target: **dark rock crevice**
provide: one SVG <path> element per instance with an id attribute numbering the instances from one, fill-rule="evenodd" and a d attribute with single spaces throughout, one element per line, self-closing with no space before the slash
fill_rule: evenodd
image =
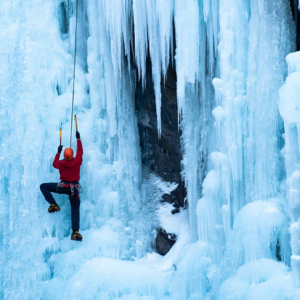
<path id="1" fill-rule="evenodd" d="M 160 201 L 172 204 L 174 208 L 172 212 L 174 214 L 180 212 L 180 208 L 184 207 L 186 195 L 186 189 L 181 175 L 183 154 L 181 143 L 181 131 L 178 122 L 177 89 L 177 77 L 174 59 L 171 57 L 172 62 L 169 67 L 165 81 L 162 77 L 161 90 L 162 95 L 161 102 L 161 136 L 158 137 L 156 106 L 151 61 L 148 54 L 146 64 L 146 77 L 144 83 L 136 76 L 137 80 L 136 85 L 136 111 L 138 123 L 142 158 L 142 166 L 148 172 L 156 174 L 166 182 L 176 183 L 178 187 L 169 194 L 165 192 Z M 176 241 L 176 237 L 173 233 L 168 233 L 162 228 L 158 228 L 155 242 L 157 252 L 164 255 L 169 251 Z M 133 43 L 133 52 L 134 50 L 134 41 Z M 175 32 L 174 34 L 174 42 L 175 40 Z M 131 56 L 134 57 L 134 52 Z"/>
<path id="2" fill-rule="evenodd" d="M 278 238 L 277 240 L 276 249 L 275 253 L 275 257 L 276 257 L 278 261 L 282 261 L 281 248 L 280 242 Z"/>
<path id="3" fill-rule="evenodd" d="M 168 234 L 164 229 L 160 228 L 159 228 L 157 232 L 156 241 L 156 249 L 158 253 L 162 255 L 166 255 L 175 243 L 176 241 L 176 235 L 172 234 Z"/>
<path id="4" fill-rule="evenodd" d="M 181 163 L 182 159 L 181 136 L 181 132 L 178 125 L 177 90 L 176 84 L 177 80 L 176 72 L 171 66 L 167 73 L 166 83 L 162 83 L 162 106 L 161 110 L 162 128 L 162 133 L 159 139 L 158 134 L 155 97 L 154 92 L 154 86 L 152 78 L 151 62 L 149 58 L 147 60 L 146 85 L 143 90 L 142 82 L 138 80 L 136 90 L 136 109 L 138 120 L 139 131 L 142 155 L 142 164 L 152 172 L 160 176 L 164 181 L 178 183 L 177 188 L 170 194 L 164 194 L 162 201 L 173 204 L 175 208 L 183 207 L 186 194 L 185 188 L 181 176 Z"/>
<path id="5" fill-rule="evenodd" d="M 63 39 L 66 39 L 69 33 L 69 28 L 70 24 L 69 20 L 70 16 L 69 14 L 70 8 L 70 1 L 68 0 L 61 2 L 58 7 L 59 23 L 61 35 Z"/>

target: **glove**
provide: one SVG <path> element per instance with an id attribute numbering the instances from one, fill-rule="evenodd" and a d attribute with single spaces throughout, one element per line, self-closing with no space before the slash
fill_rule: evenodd
<path id="1" fill-rule="evenodd" d="M 62 152 L 63 146 L 61 144 L 58 148 L 58 153 L 60 154 Z"/>
<path id="2" fill-rule="evenodd" d="M 80 139 L 80 134 L 77 130 L 76 132 L 76 138 L 79 139 Z"/>

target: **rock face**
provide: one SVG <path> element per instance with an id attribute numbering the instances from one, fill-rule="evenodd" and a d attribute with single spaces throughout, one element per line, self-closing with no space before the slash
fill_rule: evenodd
<path id="1" fill-rule="evenodd" d="M 147 61 L 146 86 L 143 90 L 141 81 L 137 83 L 136 94 L 136 109 L 138 120 L 139 131 L 142 154 L 142 163 L 152 172 L 156 173 L 165 181 L 178 183 L 178 187 L 170 194 L 163 195 L 163 201 L 173 204 L 177 208 L 183 206 L 186 195 L 186 191 L 181 178 L 181 169 L 182 151 L 180 141 L 181 133 L 178 127 L 178 115 L 176 85 L 177 79 L 175 70 L 170 68 L 168 71 L 166 82 L 162 84 L 162 107 L 161 111 L 162 127 L 162 131 L 160 140 L 158 136 L 155 97 L 152 76 L 151 63 L 149 59 Z"/>
<path id="2" fill-rule="evenodd" d="M 156 242 L 156 249 L 158 253 L 162 255 L 166 255 L 175 243 L 176 241 L 176 236 L 173 234 L 168 234 L 164 229 L 160 228 L 159 228 L 157 233 Z"/>

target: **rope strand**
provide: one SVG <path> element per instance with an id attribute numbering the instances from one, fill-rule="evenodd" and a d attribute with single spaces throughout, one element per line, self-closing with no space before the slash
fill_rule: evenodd
<path id="1" fill-rule="evenodd" d="M 72 136 L 73 118 L 74 103 L 75 87 L 76 69 L 76 62 L 77 44 L 77 33 L 78 15 L 78 0 L 76 0 L 76 17 L 75 34 L 75 39 L 74 56 L 74 60 L 73 77 L 73 85 L 72 98 L 72 102 L 71 119 L 71 124 L 70 141 L 70 148 L 71 146 L 72 140 Z"/>

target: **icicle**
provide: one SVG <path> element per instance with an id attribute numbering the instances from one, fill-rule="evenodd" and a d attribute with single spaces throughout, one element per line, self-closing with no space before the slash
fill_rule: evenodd
<path id="1" fill-rule="evenodd" d="M 133 0 L 133 10 L 134 22 L 135 44 L 135 56 L 136 62 L 139 72 L 139 78 L 143 81 L 145 86 L 146 64 L 146 57 L 148 44 L 147 37 L 147 16 L 146 5 L 145 0 Z"/>
<path id="2" fill-rule="evenodd" d="M 152 68 L 152 73 L 156 103 L 157 125 L 159 137 L 161 134 L 161 78 L 166 76 L 169 63 L 170 48 L 173 32 L 172 24 L 173 16 L 173 6 L 171 1 L 147 0 L 138 1 L 134 0 L 133 5 L 134 19 L 136 59 L 140 77 L 145 85 L 146 63 L 146 54 L 148 49 L 149 51 Z"/>
<path id="3" fill-rule="evenodd" d="M 165 79 L 167 72 L 170 60 L 171 48 L 171 42 L 173 39 L 173 14 L 174 12 L 173 1 L 164 1 L 156 0 L 156 13 L 158 16 L 158 32 L 160 39 L 159 39 L 161 59 L 161 63 L 162 73 Z"/>
<path id="4" fill-rule="evenodd" d="M 199 55 L 199 8 L 197 0 L 175 0 L 175 11 L 176 41 L 177 48 L 176 49 L 176 58 L 177 80 L 177 85 L 178 107 L 179 111 L 182 111 L 183 107 L 183 100 L 185 96 L 185 89 L 186 83 L 195 84 L 196 78 L 198 77 Z"/>

